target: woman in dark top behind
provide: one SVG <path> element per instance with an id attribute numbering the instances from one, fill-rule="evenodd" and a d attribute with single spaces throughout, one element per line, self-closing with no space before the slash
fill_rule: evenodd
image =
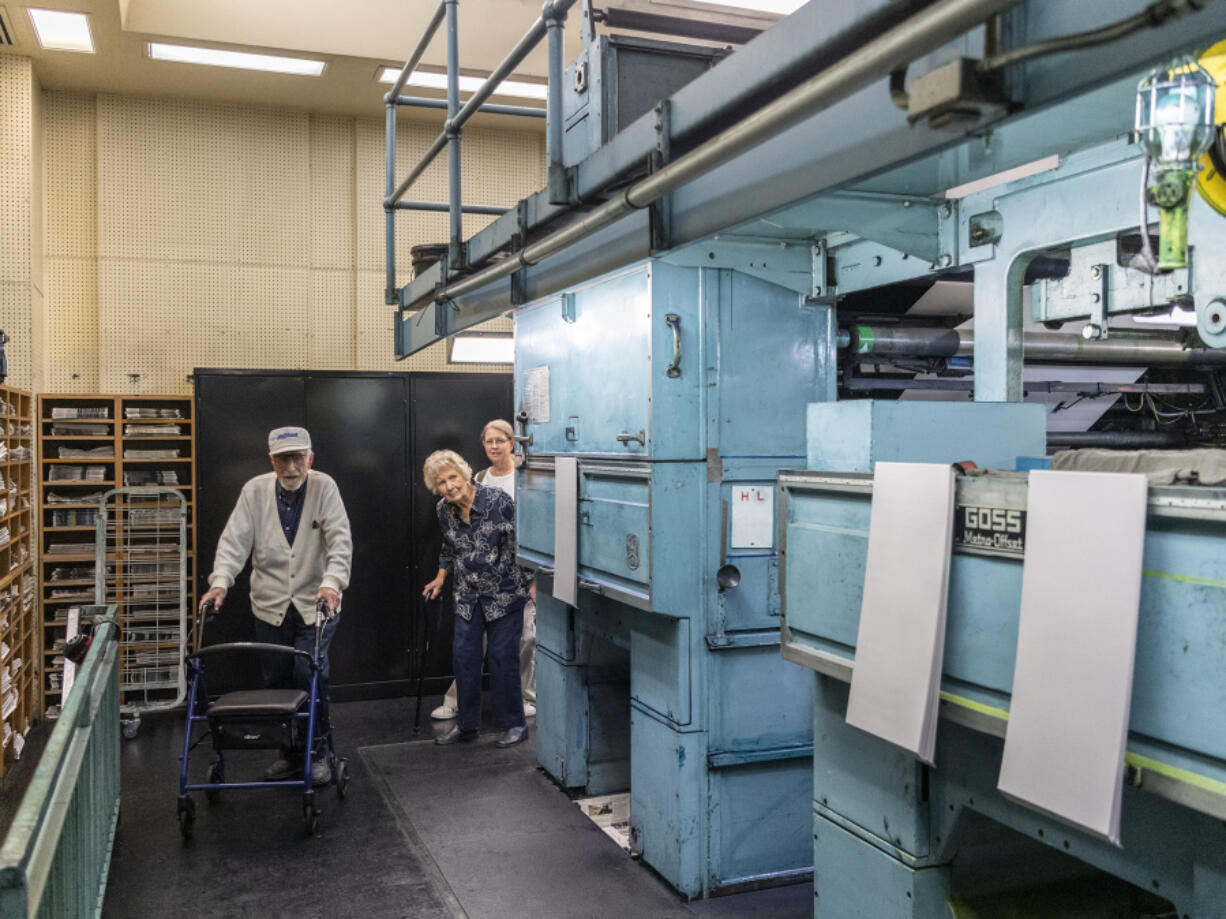
<path id="1" fill-rule="evenodd" d="M 503 747 L 519 743 L 528 737 L 521 695 L 518 652 L 525 604 L 529 597 L 529 578 L 516 564 L 514 501 L 503 490 L 473 483 L 471 467 L 454 451 L 442 450 L 430 454 L 424 464 L 423 476 L 428 489 L 442 497 L 437 506 L 442 538 L 438 574 L 424 587 L 423 596 L 428 600 L 438 596 L 447 577 L 452 576 L 455 611 L 453 661 L 458 693 L 459 713 L 455 726 L 435 740 L 441 745 L 476 740 L 480 719 L 482 635 L 486 636 L 495 725 L 501 733 L 496 745 Z"/>

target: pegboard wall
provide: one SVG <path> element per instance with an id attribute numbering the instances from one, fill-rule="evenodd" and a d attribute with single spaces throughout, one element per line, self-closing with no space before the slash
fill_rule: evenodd
<path id="1" fill-rule="evenodd" d="M 43 282 L 38 273 L 42 261 L 33 248 L 42 242 L 35 237 L 36 182 L 41 174 L 33 167 L 36 161 L 35 82 L 29 59 L 0 54 L 0 201 L 4 210 L 0 222 L 0 327 L 11 337 L 6 349 L 9 384 L 21 388 L 33 388 L 34 323 L 35 310 L 43 307 Z"/>
<path id="2" fill-rule="evenodd" d="M 392 309 L 384 304 L 384 140 L 382 119 L 358 119 L 249 107 L 109 95 L 87 96 L 58 92 L 45 94 L 47 205 L 50 392 L 89 391 L 187 393 L 195 366 L 280 369 L 447 370 L 507 372 L 505 365 L 449 366 L 444 343 L 400 363 L 393 359 Z M 539 133 L 472 129 L 463 136 L 463 184 L 466 203 L 510 205 L 545 185 L 544 141 Z M 447 215 L 400 212 L 397 219 L 398 284 L 410 280 L 410 247 L 447 239 Z M 398 170 L 407 173 L 438 128 L 403 120 L 398 129 Z M 446 201 L 447 178 L 444 154 L 409 193 L 416 200 Z M 466 215 L 464 230 L 469 237 L 494 218 Z M 509 329 L 509 320 L 494 320 L 493 328 Z"/>
<path id="3" fill-rule="evenodd" d="M 46 177 L 45 204 L 47 283 L 47 333 L 45 337 L 47 372 L 41 389 L 51 392 L 99 392 L 99 335 L 97 229 L 97 122 L 95 97 L 61 92 L 43 93 L 43 158 Z"/>

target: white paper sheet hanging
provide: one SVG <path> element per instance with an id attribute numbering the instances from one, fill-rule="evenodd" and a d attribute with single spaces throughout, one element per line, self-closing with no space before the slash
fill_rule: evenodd
<path id="1" fill-rule="evenodd" d="M 554 461 L 555 481 L 555 531 L 553 597 L 572 606 L 577 606 L 578 575 L 577 570 L 577 530 L 578 466 L 576 457 L 557 456 Z"/>
<path id="2" fill-rule="evenodd" d="M 954 470 L 947 464 L 880 463 L 875 466 L 865 584 L 846 722 L 909 751 L 928 764 L 933 762 L 943 648 L 954 508 Z"/>
<path id="3" fill-rule="evenodd" d="M 1029 475 L 1027 529 L 1017 653 L 1011 707 L 998 786 L 1005 795 L 1119 845 L 1121 795 L 1132 686 L 1146 516 L 1147 482 L 1141 474 L 1035 471 Z"/>

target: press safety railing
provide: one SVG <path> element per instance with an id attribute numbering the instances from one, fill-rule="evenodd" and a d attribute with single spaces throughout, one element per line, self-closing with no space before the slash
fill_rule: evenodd
<path id="1" fill-rule="evenodd" d="M 562 174 L 562 121 L 563 27 L 568 9 L 578 0 L 547 0 L 540 15 L 508 55 L 461 107 L 459 101 L 458 0 L 440 0 L 419 42 L 384 99 L 386 110 L 386 196 L 384 200 L 386 236 L 386 304 L 400 305 L 395 266 L 395 214 L 397 210 L 442 211 L 449 212 L 449 237 L 445 263 L 453 269 L 463 268 L 463 213 L 502 216 L 509 208 L 461 203 L 461 137 L 463 127 L 477 111 L 547 118 L 546 145 L 551 187 Z M 406 177 L 396 185 L 395 143 L 397 110 L 402 105 L 439 107 L 440 102 L 400 96 L 401 92 L 445 19 L 446 25 L 447 60 L 446 121 L 441 131 Z M 548 88 L 546 109 L 486 104 L 487 100 L 546 36 L 548 41 Z M 404 200 L 407 192 L 446 146 L 448 153 L 449 203 Z"/>
<path id="2" fill-rule="evenodd" d="M 92 644 L 81 666 L 0 850 L 0 915 L 9 919 L 71 919 L 100 916 L 119 808 L 120 792 L 119 632 L 113 622 L 114 606 L 81 607 L 82 619 L 99 614 L 108 617 L 95 626 Z"/>

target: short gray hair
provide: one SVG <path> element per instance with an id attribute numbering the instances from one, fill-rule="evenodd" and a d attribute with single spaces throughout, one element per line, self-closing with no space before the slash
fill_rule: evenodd
<path id="1" fill-rule="evenodd" d="M 455 468 L 462 474 L 466 481 L 471 479 L 473 474 L 470 466 L 459 454 L 451 450 L 445 449 L 432 452 L 426 459 L 423 466 L 423 475 L 424 483 L 431 493 L 437 494 L 437 484 L 443 473 L 449 468 Z"/>

